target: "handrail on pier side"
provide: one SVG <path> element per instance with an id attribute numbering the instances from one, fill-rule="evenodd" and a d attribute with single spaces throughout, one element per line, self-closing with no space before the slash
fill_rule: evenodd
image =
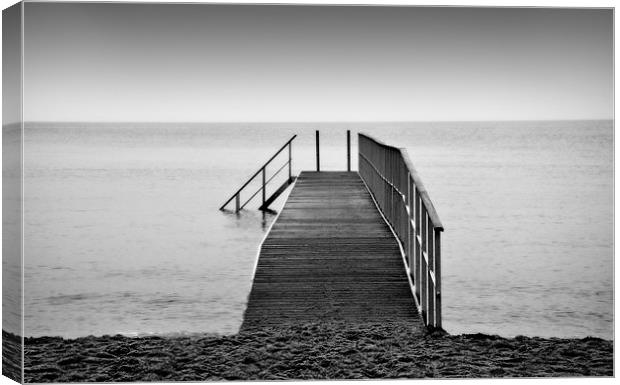
<path id="1" fill-rule="evenodd" d="M 440 234 L 444 229 L 426 190 L 407 153 L 406 149 L 390 146 L 365 134 L 359 133 L 359 173 L 371 192 L 383 214 L 390 224 L 402 246 L 405 253 L 405 264 L 407 272 L 413 283 L 412 289 L 421 315 L 427 327 L 442 329 L 441 300 L 441 245 Z"/>
<path id="2" fill-rule="evenodd" d="M 234 213 L 238 212 L 246 206 L 258 193 L 262 191 L 262 204 L 259 209 L 265 211 L 269 211 L 268 206 L 296 179 L 292 174 L 292 142 L 296 137 L 298 135 L 293 135 L 268 161 L 263 164 L 261 168 L 246 181 L 219 209 L 223 211 L 228 204 L 235 198 L 235 208 Z M 287 166 L 288 164 L 288 178 L 280 188 L 269 198 L 266 197 L 266 187 L 269 182 Z M 267 180 L 266 169 L 269 164 L 288 146 L 288 161 L 282 166 Z M 241 193 L 245 187 L 249 185 L 259 174 L 262 174 L 262 183 L 260 188 L 256 191 L 241 205 Z"/>

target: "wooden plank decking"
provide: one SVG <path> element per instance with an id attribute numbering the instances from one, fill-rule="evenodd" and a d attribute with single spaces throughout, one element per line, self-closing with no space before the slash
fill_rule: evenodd
<path id="1" fill-rule="evenodd" d="M 422 327 L 396 240 L 378 211 L 357 172 L 301 172 L 285 205 L 262 245 L 242 328 L 324 320 L 340 320 L 358 322 L 406 321 L 417 327 Z"/>

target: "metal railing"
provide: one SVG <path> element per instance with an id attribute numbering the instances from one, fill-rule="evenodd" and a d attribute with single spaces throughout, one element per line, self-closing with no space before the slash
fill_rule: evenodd
<path id="1" fill-rule="evenodd" d="M 245 182 L 243 186 L 236 191 L 220 208 L 220 210 L 225 210 L 225 208 L 234 198 L 235 202 L 235 208 L 234 213 L 238 212 L 242 209 L 260 192 L 262 192 L 262 204 L 259 209 L 265 211 L 269 211 L 268 208 L 271 203 L 293 182 L 295 178 L 292 174 L 292 142 L 296 137 L 298 135 L 294 135 L 254 174 Z M 284 169 L 288 164 L 288 178 L 278 190 L 268 198 L 266 196 L 266 187 L 268 183 Z M 288 146 L 288 161 L 283 164 L 276 172 L 267 179 L 267 174 L 266 169 L 269 164 Z M 260 173 L 262 176 L 262 185 L 241 205 L 241 193 Z"/>
<path id="2" fill-rule="evenodd" d="M 441 234 L 443 227 L 424 186 L 409 158 L 406 149 L 393 147 L 360 133 L 358 145 L 359 149 L 359 174 L 365 182 L 383 214 L 390 224 L 400 242 L 405 254 L 405 264 L 407 272 L 413 284 L 413 289 L 418 308 L 427 327 L 442 329 L 441 300 Z"/>

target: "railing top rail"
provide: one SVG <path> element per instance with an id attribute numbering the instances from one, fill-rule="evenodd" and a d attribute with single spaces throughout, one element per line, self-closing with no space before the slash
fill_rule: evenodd
<path id="1" fill-rule="evenodd" d="M 428 214 L 436 231 L 442 231 L 444 230 L 443 226 L 426 189 L 421 179 L 411 161 L 406 148 L 402 148 L 389 145 L 364 133 L 359 133 L 358 135 L 372 141 L 378 145 L 398 151 L 401 155 L 419 192 Z"/>
<path id="2" fill-rule="evenodd" d="M 222 209 L 238 194 L 258 175 L 259 175 L 264 168 L 295 139 L 297 135 L 295 134 L 268 160 L 246 181 L 244 185 L 237 190 L 221 207 L 220 210 Z"/>

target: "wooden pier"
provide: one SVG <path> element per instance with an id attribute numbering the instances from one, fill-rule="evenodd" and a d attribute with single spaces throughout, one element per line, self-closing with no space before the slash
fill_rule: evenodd
<path id="1" fill-rule="evenodd" d="M 397 243 L 389 227 L 382 218 L 357 172 L 301 172 L 285 205 L 262 245 L 242 329 L 247 327 L 320 320 L 341 320 L 374 322 L 408 320 L 413 323 L 420 322 Z"/>
<path id="2" fill-rule="evenodd" d="M 350 137 L 347 131 L 347 172 L 320 172 L 319 135 L 316 131 L 316 172 L 304 171 L 296 178 L 291 174 L 292 137 L 252 178 L 262 173 L 262 186 L 241 206 L 240 197 L 249 181 L 222 206 L 222 210 L 235 198 L 235 213 L 244 207 L 259 191 L 263 191 L 261 210 L 267 210 L 270 203 L 290 185 L 294 186 L 284 206 L 261 245 L 242 329 L 257 327 L 320 321 L 381 322 L 409 322 L 414 327 L 441 329 L 441 246 L 440 237 L 443 227 L 426 191 L 405 149 L 390 146 L 363 134 L 358 134 L 359 172 L 350 171 Z M 266 185 L 273 177 L 267 178 L 267 165 L 288 146 L 288 160 L 274 175 L 288 165 L 288 178 L 271 198 L 265 196 Z"/>

